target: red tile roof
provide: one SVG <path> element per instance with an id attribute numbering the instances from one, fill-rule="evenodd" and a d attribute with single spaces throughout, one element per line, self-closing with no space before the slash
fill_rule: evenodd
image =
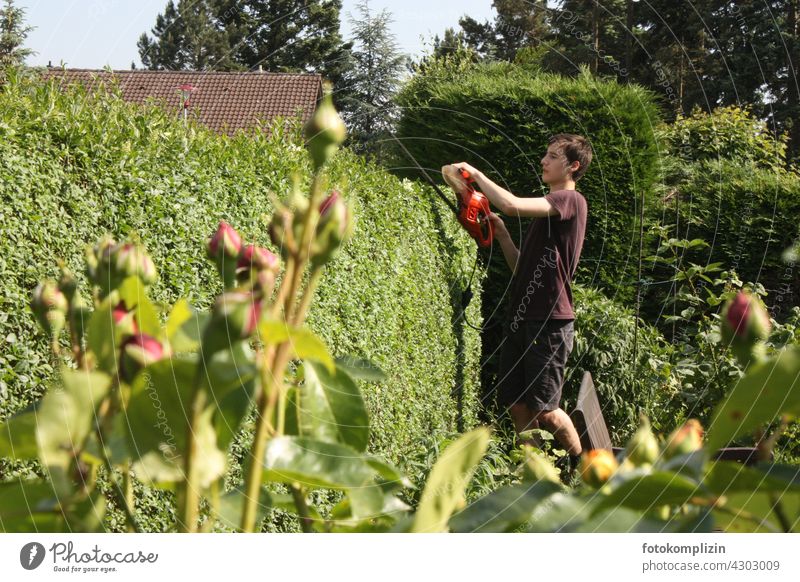
<path id="1" fill-rule="evenodd" d="M 179 88 L 186 83 L 194 87 L 190 97 L 189 115 L 195 117 L 199 122 L 220 133 L 232 134 L 237 130 L 254 126 L 257 119 L 269 121 L 278 116 L 292 116 L 298 113 L 305 122 L 313 112 L 322 93 L 322 79 L 320 75 L 310 74 L 255 72 L 150 71 L 146 70 L 114 71 L 52 68 L 45 71 L 45 77 L 62 77 L 69 82 L 81 82 L 90 89 L 112 77 L 118 79 L 123 98 L 134 103 L 144 103 L 149 96 L 161 101 L 167 109 L 180 113 L 182 100 Z"/>

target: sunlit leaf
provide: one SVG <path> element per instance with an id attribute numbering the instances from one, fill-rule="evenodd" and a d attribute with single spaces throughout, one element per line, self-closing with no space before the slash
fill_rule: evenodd
<path id="1" fill-rule="evenodd" d="M 800 346 L 791 346 L 783 350 L 775 357 L 762 362 L 753 364 L 720 404 L 715 409 L 712 422 L 709 428 L 707 447 L 711 450 L 719 449 L 738 437 L 749 433 L 759 425 L 773 421 L 782 414 L 796 416 L 800 415 Z"/>
<path id="2" fill-rule="evenodd" d="M 258 339 L 266 345 L 276 345 L 289 341 L 292 356 L 297 359 L 307 359 L 324 364 L 332 374 L 335 369 L 335 364 L 323 341 L 310 330 L 306 328 L 297 328 L 289 326 L 283 321 L 270 320 L 261 322 L 259 326 L 259 335 Z"/>
<path id="3" fill-rule="evenodd" d="M 489 430 L 482 426 L 463 435 L 447 447 L 433 467 L 421 496 L 419 506 L 415 516 L 412 531 L 429 533 L 445 531 L 449 520 L 453 513 L 464 506 L 466 486 L 478 463 L 485 453 L 488 445 L 489 437 Z"/>
<path id="4" fill-rule="evenodd" d="M 511 532 L 523 525 L 530 517 L 535 508 L 561 489 L 558 484 L 547 481 L 540 481 L 532 484 L 522 484 L 504 487 L 492 492 L 473 503 L 460 512 L 452 516 L 449 523 L 451 530 L 457 532 Z"/>
<path id="5" fill-rule="evenodd" d="M 365 451 L 369 440 L 369 421 L 365 404 L 357 386 L 350 376 L 337 369 L 332 375 L 324 366 L 308 361 L 304 363 L 305 381 L 298 389 L 298 417 L 300 434 L 317 439 L 349 445 L 358 451 Z"/>

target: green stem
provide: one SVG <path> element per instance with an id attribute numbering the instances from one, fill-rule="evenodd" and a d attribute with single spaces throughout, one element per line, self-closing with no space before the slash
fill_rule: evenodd
<path id="1" fill-rule="evenodd" d="M 214 480 L 210 486 L 210 494 L 211 514 L 203 527 L 203 533 L 210 533 L 213 529 L 215 519 L 219 516 L 220 500 L 220 491 L 219 480 Z"/>
<path id="2" fill-rule="evenodd" d="M 128 524 L 137 533 L 143 533 L 135 517 L 133 511 L 133 504 L 129 505 L 129 499 L 122 487 L 119 485 L 114 476 L 114 469 L 110 460 L 110 456 L 105 444 L 101 430 L 96 426 L 96 433 L 102 453 L 103 463 L 107 473 L 112 492 L 117 503 L 124 513 Z"/>
<path id="3" fill-rule="evenodd" d="M 130 508 L 132 513 L 135 507 L 134 496 L 133 482 L 130 470 L 130 463 L 128 463 L 123 470 L 123 483 L 125 496 L 126 506 Z M 129 531 L 134 531 L 130 524 L 129 525 Z"/>
<path id="4" fill-rule="evenodd" d="M 206 356 L 201 350 L 199 363 L 193 383 L 190 404 L 190 417 L 185 438 L 187 444 L 184 467 L 185 479 L 182 485 L 181 505 L 182 511 L 182 519 L 179 525 L 180 531 L 190 533 L 196 532 L 199 515 L 199 509 L 200 493 L 195 460 L 198 454 L 196 434 L 201 414 L 205 405 L 205 395 L 200 386 L 202 376 L 206 363 Z"/>
<path id="5" fill-rule="evenodd" d="M 282 309 L 286 300 L 286 294 L 289 288 L 285 281 L 293 280 L 296 263 L 293 256 L 289 256 L 287 260 L 287 266 L 275 301 L 272 306 L 271 317 L 272 319 L 276 319 L 279 314 L 279 310 Z"/>
<path id="6" fill-rule="evenodd" d="M 303 324 L 306 315 L 315 294 L 315 291 L 321 278 L 323 270 L 321 266 L 313 268 L 307 287 L 306 287 L 300 304 L 295 314 L 292 323 L 295 326 L 299 326 Z"/>
<path id="7" fill-rule="evenodd" d="M 772 506 L 772 510 L 775 514 L 779 522 L 782 529 L 785 533 L 792 533 L 792 525 L 785 512 L 780 499 L 773 491 L 769 495 Z"/>
<path id="8" fill-rule="evenodd" d="M 310 511 L 307 503 L 305 491 L 301 486 L 293 483 L 290 487 L 294 502 L 298 512 L 300 519 L 301 528 L 304 533 L 313 533 L 313 526 L 312 528 L 313 519 L 310 514 Z"/>
<path id="9" fill-rule="evenodd" d="M 247 492 L 241 523 L 242 531 L 251 532 L 255 529 L 256 508 L 261 483 L 264 455 L 269 437 L 283 434 L 274 429 L 275 408 L 282 399 L 283 383 L 291 342 L 285 342 L 276 348 L 265 349 L 262 361 L 261 377 L 262 390 L 259 401 L 259 413 L 245 486 Z M 289 259 L 286 274 L 281 284 L 273 310 L 273 316 L 277 316 L 277 311 L 283 303 L 284 319 L 288 323 L 297 319 L 292 317 L 292 312 L 297 300 L 296 296 L 308 261 L 310 247 L 316 227 L 312 224 L 314 216 L 318 216 L 318 208 L 322 193 L 321 173 L 316 172 L 313 178 L 308 209 L 304 215 L 301 242 L 296 250 L 297 254 Z M 301 305 L 309 303 L 304 298 Z"/>

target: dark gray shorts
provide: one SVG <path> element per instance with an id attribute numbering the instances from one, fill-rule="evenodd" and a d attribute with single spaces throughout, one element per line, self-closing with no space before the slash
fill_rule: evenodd
<path id="1" fill-rule="evenodd" d="M 547 322 L 539 321 L 520 321 L 517 326 L 505 325 L 505 333 L 501 350 L 500 367 L 496 389 L 498 404 L 508 406 L 517 403 L 525 403 L 532 411 L 550 411 L 559 408 L 561 399 L 565 368 L 567 360 L 574 347 L 574 320 L 548 320 Z"/>

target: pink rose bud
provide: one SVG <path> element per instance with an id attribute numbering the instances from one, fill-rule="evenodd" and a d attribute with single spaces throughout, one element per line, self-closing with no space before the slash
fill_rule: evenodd
<path id="1" fill-rule="evenodd" d="M 320 216 L 322 217 L 329 213 L 334 204 L 338 201 L 339 197 L 340 197 L 339 192 L 334 190 L 320 205 L 319 210 Z"/>
<path id="2" fill-rule="evenodd" d="M 769 337 L 771 325 L 768 313 L 759 299 L 747 291 L 740 291 L 733 299 L 728 302 L 722 312 L 721 335 L 724 345 L 730 346 L 739 363 L 747 367 L 751 360 L 759 358 L 763 353 L 763 341 Z"/>
<path id="3" fill-rule="evenodd" d="M 274 289 L 276 278 L 276 271 L 266 270 L 257 272 L 252 282 L 253 286 L 253 289 L 261 293 L 261 297 L 270 298 Z"/>
<path id="4" fill-rule="evenodd" d="M 97 244 L 86 249 L 87 276 L 90 282 L 101 289 L 104 295 L 110 292 L 112 275 L 111 274 L 111 250 L 116 246 L 116 242 L 111 238 L 107 236 L 100 240 Z"/>
<path id="5" fill-rule="evenodd" d="M 35 316 L 45 332 L 52 336 L 57 336 L 64 327 L 69 306 L 66 296 L 60 291 L 55 283 L 51 281 L 47 281 L 39 284 L 33 292 L 31 302 L 31 308 Z"/>
<path id="6" fill-rule="evenodd" d="M 208 256 L 214 261 L 218 271 L 223 280 L 225 289 L 230 289 L 235 285 L 236 269 L 237 260 L 242 248 L 242 243 L 241 238 L 238 232 L 225 222 L 221 221 L 216 232 L 211 238 L 208 243 L 207 250 Z"/>
<path id="7" fill-rule="evenodd" d="M 312 263 L 316 268 L 328 262 L 339 248 L 352 234 L 353 223 L 350 209 L 337 191 L 333 191 L 320 205 L 320 217 L 312 250 Z"/>
<path id="8" fill-rule="evenodd" d="M 208 355 L 231 346 L 235 343 L 249 338 L 255 333 L 261 314 L 261 308 L 262 302 L 259 296 L 249 291 L 235 290 L 224 293 L 218 297 L 213 307 L 211 319 L 205 331 L 203 339 L 203 352 Z"/>
<path id="9" fill-rule="evenodd" d="M 241 238 L 238 232 L 227 223 L 223 221 L 221 221 L 216 232 L 209 241 L 207 250 L 210 258 L 219 260 L 223 256 L 228 259 L 236 260 L 241 250 L 242 244 Z"/>
<path id="10" fill-rule="evenodd" d="M 138 327 L 135 320 L 133 311 L 127 310 L 124 302 L 121 302 L 113 309 L 112 314 L 114 324 L 123 334 L 128 335 L 138 334 Z"/>
<path id="11" fill-rule="evenodd" d="M 295 213 L 288 207 L 280 205 L 275 211 L 271 219 L 268 231 L 271 241 L 278 249 L 284 259 L 288 259 L 289 256 L 296 252 L 297 240 L 290 240 L 289 234 L 293 237 L 298 229 L 295 224 Z"/>
<path id="12" fill-rule="evenodd" d="M 156 273 L 155 267 L 153 262 L 147 254 L 139 247 L 131 243 L 123 243 L 111 249 L 112 271 L 120 282 L 129 277 L 137 275 L 144 285 L 150 285 L 155 281 Z"/>
<path id="13" fill-rule="evenodd" d="M 339 146 L 346 138 L 347 133 L 346 126 L 336 110 L 332 100 L 330 84 L 325 83 L 323 97 L 317 109 L 305 126 L 305 135 L 315 171 L 320 169 L 331 156 L 335 153 Z"/>
<path id="14" fill-rule="evenodd" d="M 278 257 L 265 248 L 254 246 L 256 245 L 246 245 L 242 250 L 237 263 L 237 272 L 253 270 L 258 271 L 266 270 L 277 271 L 279 263 Z"/>
<path id="15" fill-rule="evenodd" d="M 685 424 L 678 428 L 669 436 L 664 449 L 664 458 L 669 459 L 678 455 L 691 453 L 700 449 L 703 445 L 703 428 L 699 421 L 695 419 L 690 419 Z"/>
<path id="16" fill-rule="evenodd" d="M 160 341 L 153 337 L 142 333 L 138 333 L 128 338 L 122 343 L 121 350 L 120 376 L 127 382 L 131 382 L 139 370 L 160 360 L 165 356 L 165 351 Z"/>

